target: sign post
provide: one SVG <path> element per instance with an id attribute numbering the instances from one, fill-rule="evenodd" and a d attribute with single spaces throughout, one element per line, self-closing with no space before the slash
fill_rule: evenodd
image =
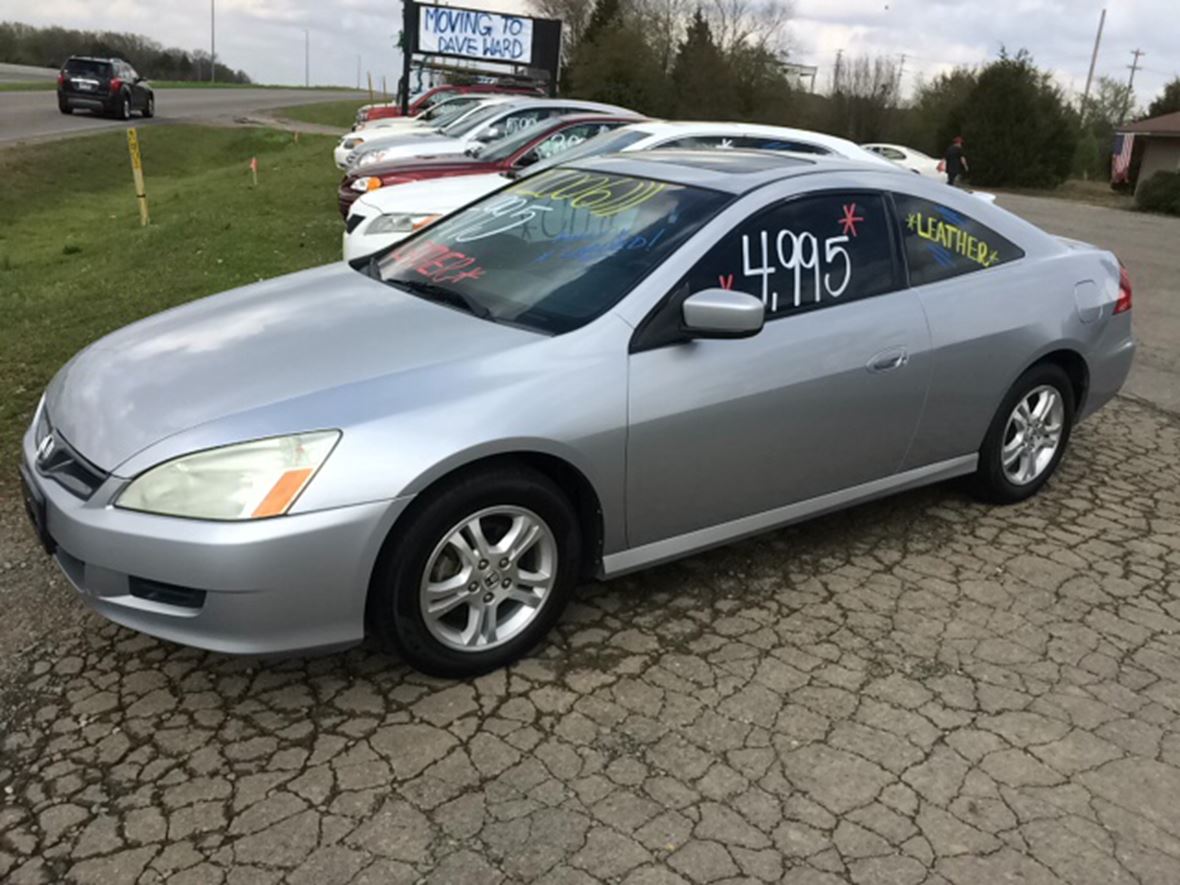
<path id="1" fill-rule="evenodd" d="M 127 138 L 134 183 L 142 227 L 149 224 L 149 214 L 142 168 L 141 158 L 136 128 L 127 128 Z"/>

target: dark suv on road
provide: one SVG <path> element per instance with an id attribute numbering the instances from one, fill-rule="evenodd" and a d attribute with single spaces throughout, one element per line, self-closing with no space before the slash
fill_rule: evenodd
<path id="1" fill-rule="evenodd" d="M 76 109 L 89 109 L 122 119 L 128 119 L 133 111 L 139 111 L 143 117 L 152 117 L 154 113 L 154 92 L 145 79 L 141 78 L 128 63 L 120 59 L 103 59 L 87 57 L 72 57 L 63 65 L 58 78 L 57 94 L 60 113 L 70 114 Z"/>

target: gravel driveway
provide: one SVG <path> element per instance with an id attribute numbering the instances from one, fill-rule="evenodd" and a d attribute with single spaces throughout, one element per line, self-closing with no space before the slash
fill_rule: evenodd
<path id="1" fill-rule="evenodd" d="M 910 493 L 584 591 L 547 647 L 518 667 L 463 684 L 427 679 L 369 648 L 323 658 L 262 662 L 201 653 L 139 636 L 89 616 L 36 550 L 11 497 L 0 506 L 0 877 L 5 882 L 228 883 L 656 883 L 1067 883 L 1175 885 L 1180 869 L 1180 418 L 1144 400 L 1124 396 L 1078 429 L 1061 473 L 1039 497 L 1013 508 L 988 509 L 948 485 Z M 1169 293 L 1138 284 L 1135 307 Z"/>

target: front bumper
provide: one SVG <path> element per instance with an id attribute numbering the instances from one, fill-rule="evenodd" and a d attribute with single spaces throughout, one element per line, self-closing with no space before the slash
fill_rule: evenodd
<path id="1" fill-rule="evenodd" d="M 344 647 L 363 640 L 365 603 L 372 569 L 389 529 L 411 498 L 405 498 L 247 522 L 221 522 L 164 517 L 119 509 L 109 505 L 126 480 L 110 476 L 88 500 L 82 500 L 32 467 L 35 459 L 32 428 L 24 435 L 22 469 L 34 495 L 43 501 L 44 528 L 58 566 L 85 601 L 96 613 L 127 627 L 168 640 L 213 651 L 238 654 L 275 654 Z M 162 586 L 164 593 L 145 594 L 141 588 Z"/>

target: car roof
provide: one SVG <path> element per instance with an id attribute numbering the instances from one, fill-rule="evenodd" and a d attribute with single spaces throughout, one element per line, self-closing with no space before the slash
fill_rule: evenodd
<path id="1" fill-rule="evenodd" d="M 86 61 L 103 63 L 107 63 L 115 61 L 123 61 L 122 57 L 98 57 L 79 55 L 72 55 L 67 58 L 67 61 Z"/>
<path id="2" fill-rule="evenodd" d="M 508 100 L 514 109 L 518 107 L 566 107 L 591 111 L 604 109 L 608 112 L 615 113 L 632 114 L 639 118 L 640 115 L 623 107 L 606 103 L 584 100 L 557 98 L 538 98 L 514 95 Z"/>
<path id="3" fill-rule="evenodd" d="M 844 158 L 773 151 L 739 149 L 709 150 L 666 149 L 608 154 L 574 162 L 565 167 L 588 171 L 606 172 L 737 194 L 743 194 L 772 182 L 800 175 L 821 172 L 871 172 L 881 174 L 911 174 L 899 167 L 891 169 Z"/>

